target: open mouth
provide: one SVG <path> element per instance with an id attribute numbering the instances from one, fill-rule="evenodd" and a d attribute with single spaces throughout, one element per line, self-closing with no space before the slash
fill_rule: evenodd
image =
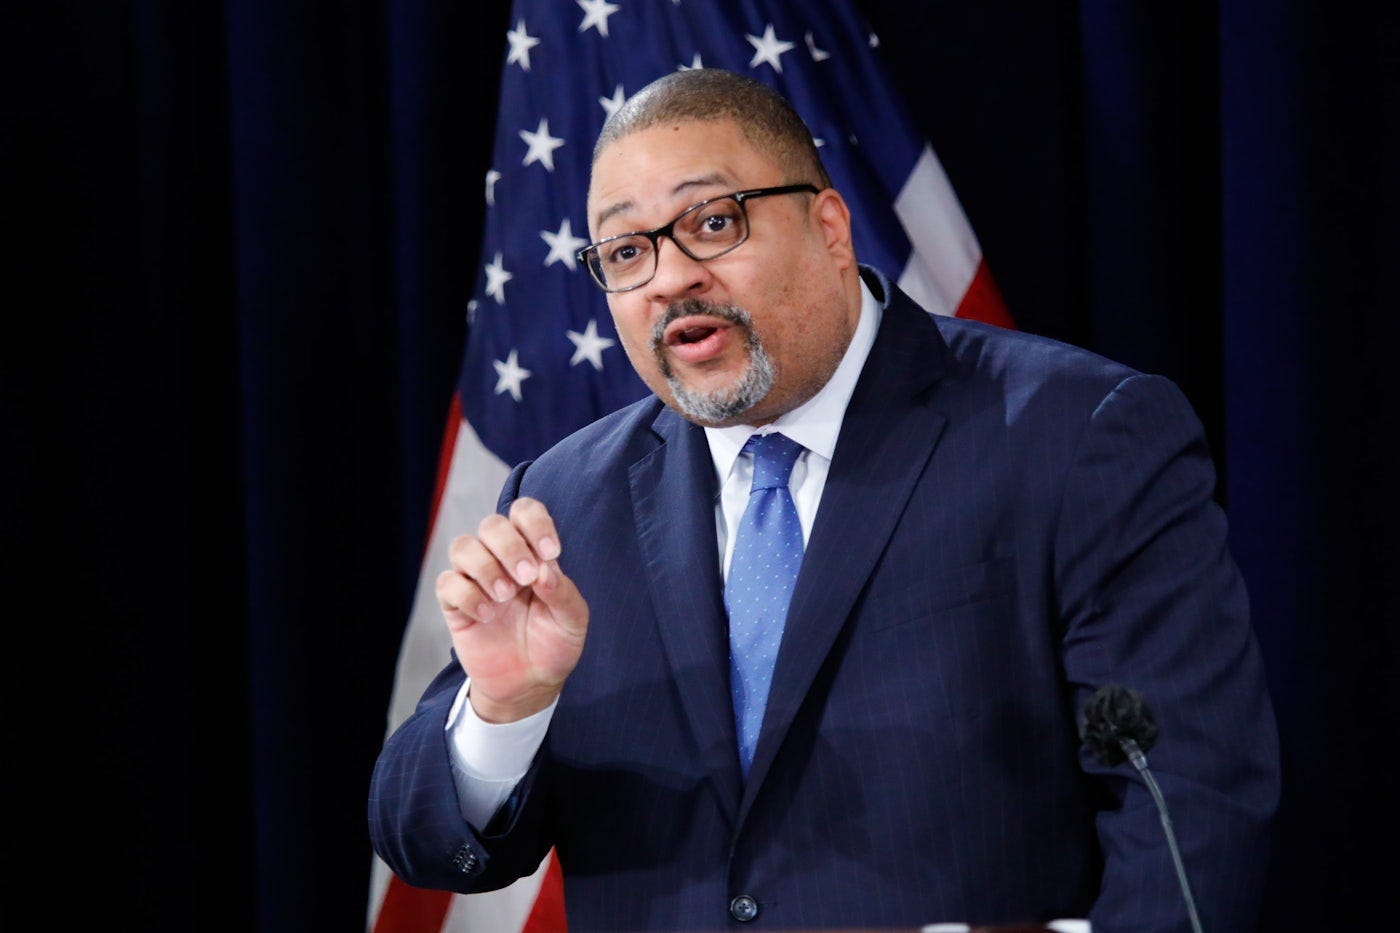
<path id="1" fill-rule="evenodd" d="M 700 343 L 713 334 L 718 330 L 718 326 L 705 324 L 700 324 L 677 329 L 668 335 L 668 343 L 675 345 L 684 345 Z"/>
<path id="2" fill-rule="evenodd" d="M 662 342 L 673 359 L 695 365 L 710 363 L 723 356 L 729 343 L 727 336 L 734 326 L 732 322 L 717 317 L 692 315 L 674 321 L 666 328 Z"/>
<path id="3" fill-rule="evenodd" d="M 689 346 L 702 343 L 719 333 L 727 330 L 738 323 L 720 315 L 702 312 L 678 315 L 666 325 L 661 339 L 668 347 Z"/>

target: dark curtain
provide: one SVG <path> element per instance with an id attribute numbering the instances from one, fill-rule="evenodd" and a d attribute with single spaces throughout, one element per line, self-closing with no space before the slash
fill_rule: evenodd
<path id="1" fill-rule="evenodd" d="M 505 2 L 181 3 L 42 4 L 8 14 L 3 154 L 9 223 L 4 471 L 13 710 L 6 797 L 16 823 L 38 827 L 11 837 L 21 874 L 58 891 L 40 902 L 58 927 L 97 922 L 128 929 L 350 930 L 364 928 L 370 861 L 364 817 L 368 775 L 383 734 L 397 650 L 419 566 L 441 438 L 475 284 L 482 200 L 509 9 Z M 1393 468 L 1385 457 L 1397 396 L 1380 378 L 1396 301 L 1389 289 L 1400 243 L 1397 13 L 1291 2 L 971 4 L 863 1 L 889 64 L 957 189 L 1017 325 L 1177 378 L 1203 416 L 1219 463 L 1235 552 L 1249 582 L 1283 736 L 1285 785 L 1264 928 L 1357 928 L 1381 921 L 1395 813 L 1385 783 L 1397 672 Z"/>
<path id="2" fill-rule="evenodd" d="M 868 2 L 886 50 L 966 208 L 1017 323 L 1177 379 L 1205 421 L 1222 477 L 1219 496 L 1230 515 L 1232 548 L 1245 574 L 1280 725 L 1284 787 L 1262 930 L 1359 929 L 1386 924 L 1388 869 L 1400 820 L 1386 781 L 1395 757 L 1388 743 L 1400 657 L 1396 587 L 1397 470 L 1387 454 L 1397 423 L 1395 383 L 1382 383 L 1382 365 L 1394 343 L 1396 257 L 1400 248 L 1400 16 L 1393 7 L 1239 0 L 1172 5 L 1085 0 L 1028 11 L 1013 3 L 941 4 L 917 17 L 897 2 Z"/>

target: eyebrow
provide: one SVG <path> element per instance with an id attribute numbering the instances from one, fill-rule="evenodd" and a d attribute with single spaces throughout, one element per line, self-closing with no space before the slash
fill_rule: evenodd
<path id="1" fill-rule="evenodd" d="M 726 180 L 722 174 L 713 173 L 708 175 L 686 180 L 674 186 L 670 193 L 673 197 L 689 189 L 719 184 Z M 601 228 L 604 223 L 615 215 L 631 210 L 635 207 L 635 202 L 631 200 L 626 200 L 611 205 L 600 213 L 595 222 L 596 228 Z"/>

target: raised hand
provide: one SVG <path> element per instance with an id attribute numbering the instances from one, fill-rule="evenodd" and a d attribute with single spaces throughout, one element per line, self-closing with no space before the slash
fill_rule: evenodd
<path id="1" fill-rule="evenodd" d="M 576 587 L 559 567 L 560 543 L 551 515 L 540 501 L 521 497 L 512 504 L 509 517 L 494 514 L 482 520 L 475 535 L 460 535 L 452 541 L 449 554 L 452 569 L 437 576 L 436 593 L 459 660 L 471 679 L 469 699 L 478 716 L 489 722 L 515 721 L 547 707 L 556 698 L 580 657 L 588 622 L 588 605 Z"/>

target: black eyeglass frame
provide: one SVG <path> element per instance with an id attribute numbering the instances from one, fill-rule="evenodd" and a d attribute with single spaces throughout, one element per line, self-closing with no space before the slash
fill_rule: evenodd
<path id="1" fill-rule="evenodd" d="M 604 238 L 577 251 L 575 258 L 585 266 L 594 282 L 607 293 L 613 294 L 626 292 L 645 286 L 653 279 L 659 266 L 659 239 L 664 236 L 670 239 L 684 255 L 698 262 L 706 262 L 727 254 L 745 243 L 750 235 L 751 229 L 745 201 L 768 196 L 801 192 L 819 194 L 821 189 L 809 183 L 802 183 L 737 191 L 704 200 L 688 207 L 666 224 L 650 231 L 635 231 Z M 673 235 L 674 226 L 688 215 L 721 200 L 733 200 L 738 204 L 744 220 L 744 237 L 715 255 L 702 258 L 695 255 Z M 653 257 L 652 273 L 642 281 L 619 288 L 613 288 L 604 283 L 590 258 L 590 254 L 596 255 L 601 247 L 618 240 L 638 236 L 645 237 L 651 242 Z"/>

